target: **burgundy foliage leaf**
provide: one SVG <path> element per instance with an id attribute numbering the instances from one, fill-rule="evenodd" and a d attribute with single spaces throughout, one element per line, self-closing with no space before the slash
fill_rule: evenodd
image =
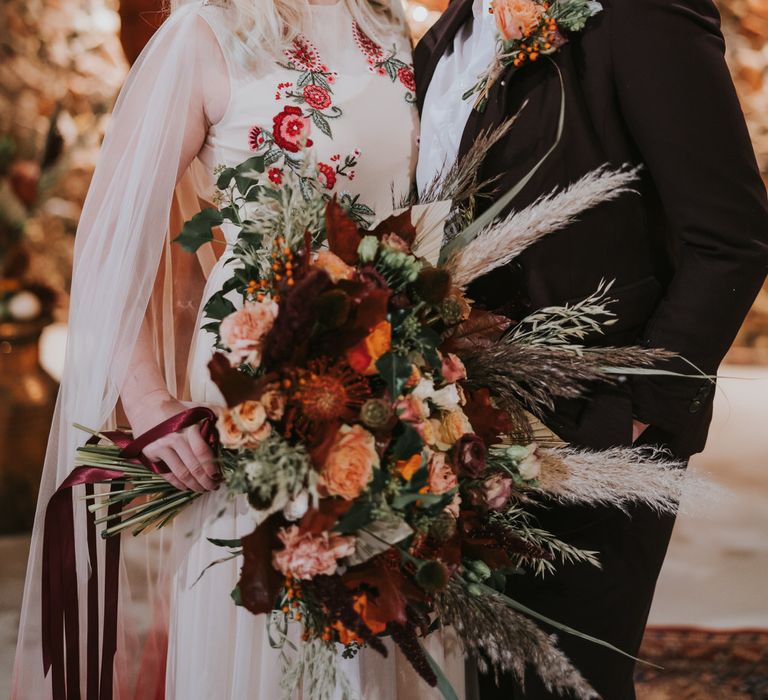
<path id="1" fill-rule="evenodd" d="M 326 234 L 330 251 L 336 255 L 349 265 L 356 265 L 358 261 L 357 251 L 362 235 L 357 226 L 334 197 L 328 203 L 325 216 L 326 222 Z"/>
<path id="2" fill-rule="evenodd" d="M 271 552 L 280 546 L 277 536 L 278 529 L 287 523 L 281 514 L 274 514 L 258 526 L 254 532 L 242 538 L 243 562 L 240 579 L 238 584 L 242 605 L 253 614 L 269 613 L 273 609 L 276 597 L 283 583 L 283 576 L 272 565 Z"/>

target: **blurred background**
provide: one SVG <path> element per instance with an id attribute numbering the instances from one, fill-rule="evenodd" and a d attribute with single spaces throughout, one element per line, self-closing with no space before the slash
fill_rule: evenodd
<path id="1" fill-rule="evenodd" d="M 160 0 L 5 0 L 0 4 L 0 698 L 8 694 L 28 542 L 41 464 L 63 359 L 74 233 L 113 101 L 130 64 L 163 19 Z M 721 371 L 713 429 L 706 451 L 694 459 L 691 469 L 707 472 L 730 493 L 705 509 L 695 508 L 680 517 L 660 583 L 642 656 L 664 664 L 664 673 L 647 667 L 638 674 L 641 700 L 768 699 L 768 493 L 768 287 L 759 295 Z M 727 57 L 745 112 L 761 169 L 768 177 L 768 0 L 718 0 L 728 47 Z M 404 0 L 414 39 L 418 39 L 440 15 L 446 0 Z"/>

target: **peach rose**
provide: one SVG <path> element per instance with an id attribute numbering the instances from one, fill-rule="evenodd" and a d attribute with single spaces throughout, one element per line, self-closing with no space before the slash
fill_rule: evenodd
<path id="1" fill-rule="evenodd" d="M 272 421 L 277 421 L 281 420 L 284 414 L 286 399 L 285 394 L 279 390 L 277 383 L 269 386 L 265 392 L 261 395 L 260 402 L 264 407 L 268 418 Z"/>
<path id="2" fill-rule="evenodd" d="M 360 425 L 349 426 L 344 424 L 338 431 L 321 470 L 321 481 L 330 495 L 339 496 L 347 500 L 352 500 L 358 497 L 373 477 L 373 469 L 379 465 L 379 457 L 375 448 L 375 437 Z"/>
<path id="3" fill-rule="evenodd" d="M 540 22 L 545 11 L 544 7 L 533 0 L 494 0 L 494 13 L 499 31 L 503 39 L 509 41 L 522 39 L 535 29 Z"/>
<path id="4" fill-rule="evenodd" d="M 353 555 L 355 548 L 355 541 L 353 537 L 340 535 L 326 531 L 319 534 L 301 533 L 298 527 L 294 525 L 287 528 L 281 528 L 278 532 L 278 536 L 285 549 L 273 551 L 272 562 L 274 567 L 286 576 L 294 578 L 308 580 L 320 575 L 332 575 L 336 572 L 338 559 Z"/>
<path id="5" fill-rule="evenodd" d="M 234 418 L 231 410 L 224 410 L 219 413 L 217 424 L 217 430 L 222 447 L 229 449 L 237 449 L 243 446 L 246 440 L 246 436 Z"/>
<path id="6" fill-rule="evenodd" d="M 429 475 L 429 479 L 428 483 L 430 492 L 440 495 L 446 493 L 455 488 L 458 484 L 458 480 L 452 468 L 447 462 L 443 453 L 434 453 L 431 458 L 428 467 Z"/>
<path id="7" fill-rule="evenodd" d="M 234 368 L 245 362 L 257 368 L 260 363 L 263 339 L 271 329 L 278 314 L 278 306 L 274 301 L 268 300 L 261 302 L 246 302 L 243 308 L 227 316 L 222 322 L 220 327 L 221 343 L 230 350 L 229 357 L 230 363 Z"/>
<path id="8" fill-rule="evenodd" d="M 242 429 L 246 436 L 245 447 L 254 447 L 271 433 L 271 426 L 267 419 L 267 414 L 265 409 L 261 402 L 257 401 L 245 401 L 232 410 L 234 422 Z"/>
<path id="9" fill-rule="evenodd" d="M 351 279 L 354 273 L 354 268 L 346 263 L 335 254 L 329 251 L 321 251 L 316 254 L 314 265 L 325 271 L 334 283 L 342 279 Z"/>
<path id="10" fill-rule="evenodd" d="M 378 323 L 367 337 L 347 351 L 347 359 L 351 367 L 361 374 L 374 376 L 378 371 L 374 363 L 383 355 L 390 350 L 392 333 L 391 324 L 385 320 Z"/>
<path id="11" fill-rule="evenodd" d="M 265 409 L 259 401 L 247 401 L 231 409 L 226 409 L 221 411 L 217 422 L 217 426 L 222 446 L 229 449 L 248 448 L 255 448 L 271 431 L 271 426 L 267 420 Z"/>
<path id="12" fill-rule="evenodd" d="M 465 367 L 459 357 L 452 353 L 448 353 L 442 357 L 442 364 L 441 371 L 443 379 L 446 383 L 453 383 L 460 380 L 466 379 L 467 376 Z"/>

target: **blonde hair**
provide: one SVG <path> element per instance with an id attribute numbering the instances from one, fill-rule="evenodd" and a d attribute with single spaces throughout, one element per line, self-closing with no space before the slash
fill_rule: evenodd
<path id="1" fill-rule="evenodd" d="M 306 0 L 209 0 L 205 4 L 217 5 L 228 9 L 229 24 L 247 55 L 258 60 L 279 57 L 287 46 L 307 27 L 310 14 L 310 3 Z M 388 38 L 395 31 L 405 32 L 405 19 L 401 0 L 337 0 L 346 6 L 353 19 L 368 36 L 380 42 Z M 170 0 L 170 10 L 174 11 L 184 6 L 200 2 L 200 0 Z"/>

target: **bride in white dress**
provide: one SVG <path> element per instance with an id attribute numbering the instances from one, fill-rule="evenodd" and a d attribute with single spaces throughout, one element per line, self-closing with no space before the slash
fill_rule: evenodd
<path id="1" fill-rule="evenodd" d="M 183 222 L 210 200 L 217 167 L 237 165 L 256 153 L 267 155 L 269 177 L 275 184 L 304 157 L 300 146 L 310 145 L 314 185 L 339 198 L 362 224 L 391 209 L 413 186 L 418 127 L 409 44 L 399 8 L 365 0 L 237 0 L 204 3 L 199 1 L 178 4 L 137 62 L 119 98 L 78 229 L 66 369 L 48 450 L 30 559 L 14 674 L 12 700 L 60 700 L 44 673 L 41 652 L 41 561 L 43 512 L 51 494 L 72 469 L 75 448 L 85 439 L 71 424 L 110 427 L 123 416 L 137 435 L 191 404 L 217 405 L 222 401 L 206 370 L 212 350 L 210 335 L 200 332 L 202 306 L 228 276 L 221 247 L 208 245 L 193 257 L 170 243 Z M 210 451 L 195 427 L 150 444 L 144 454 L 167 463 L 176 486 L 209 492 L 166 529 L 136 538 L 123 537 L 117 652 L 98 695 L 86 686 L 91 662 L 84 635 L 67 641 L 67 653 L 79 654 L 80 680 L 68 677 L 66 697 L 186 700 L 270 700 L 280 697 L 281 653 L 271 647 L 264 616 L 256 617 L 234 605 L 229 596 L 238 579 L 240 562 L 233 560 L 201 572 L 222 554 L 207 538 L 235 538 L 255 528 L 247 507 L 217 492 L 216 468 Z M 340 665 L 360 697 L 373 700 L 429 697 L 430 692 L 392 645 L 387 660 L 367 650 Z M 83 501 L 75 498 L 76 544 L 81 629 L 85 629 L 83 610 L 89 576 Z M 463 661 L 444 659 L 440 639 L 429 644 L 438 661 L 447 664 L 456 688 L 463 683 Z M 224 230 L 227 245 L 237 237 L 237 230 Z"/>

